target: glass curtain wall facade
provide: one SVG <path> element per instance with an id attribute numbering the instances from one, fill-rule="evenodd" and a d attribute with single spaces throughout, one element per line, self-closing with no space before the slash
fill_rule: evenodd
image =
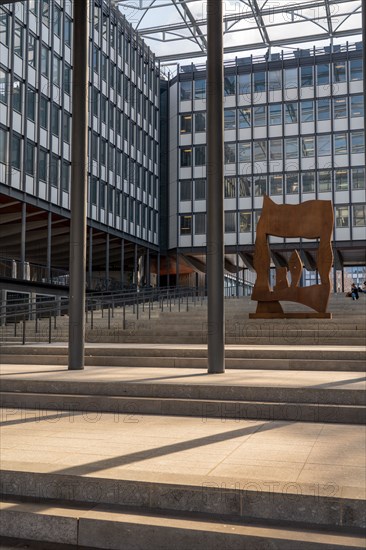
<path id="1" fill-rule="evenodd" d="M 158 245 L 159 139 L 159 68 L 151 51 L 136 35 L 121 13 L 112 7 L 109 0 L 96 0 L 91 4 L 89 62 L 90 70 L 88 218 L 102 226 L 123 232 L 124 236 L 144 245 Z M 61 211 L 68 211 L 70 206 L 70 183 L 72 103 L 72 2 L 61 0 L 30 0 L 0 7 L 0 185 L 7 188 L 7 192 L 21 192 L 24 201 L 31 196 L 41 199 L 43 205 L 57 205 Z"/>
<path id="2" fill-rule="evenodd" d="M 294 204 L 313 199 L 333 200 L 335 216 L 334 244 L 346 247 L 349 242 L 365 239 L 366 212 L 364 151 L 365 146 L 363 94 L 362 43 L 318 50 L 298 50 L 291 54 L 274 54 L 270 59 L 260 58 L 237 59 L 225 65 L 224 92 L 224 153 L 225 243 L 227 251 L 253 250 L 256 224 L 261 211 L 264 193 L 277 203 Z M 172 136 L 170 182 L 171 209 L 178 213 L 171 223 L 170 246 L 183 252 L 199 250 L 206 244 L 206 89 L 205 68 L 192 65 L 181 69 L 170 85 L 170 101 L 172 113 L 177 118 L 176 133 Z M 299 240 L 270 237 L 277 248 L 286 248 L 286 243 Z"/>

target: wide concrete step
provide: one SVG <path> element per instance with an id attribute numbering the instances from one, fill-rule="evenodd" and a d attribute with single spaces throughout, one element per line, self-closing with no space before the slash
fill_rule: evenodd
<path id="1" fill-rule="evenodd" d="M 0 392 L 0 406 L 9 409 L 27 409 L 89 412 L 94 414 L 104 412 L 120 415 L 128 415 L 132 422 L 139 415 L 155 415 L 188 416 L 200 417 L 204 422 L 209 418 L 234 419 L 238 421 L 245 419 L 256 420 L 279 420 L 305 422 L 325 422 L 332 423 L 365 424 L 365 406 L 361 405 L 337 403 L 302 402 L 285 400 L 273 402 L 269 401 L 220 399 L 196 398 L 162 397 L 112 396 L 95 394 L 87 395 L 79 395 L 51 393 L 13 392 Z M 351 400 L 344 395 L 344 401 Z"/>
<path id="2" fill-rule="evenodd" d="M 298 358 L 292 359 L 281 358 L 275 359 L 269 358 L 233 357 L 227 356 L 225 363 L 226 369 L 233 369 L 298 370 L 333 371 L 341 371 L 364 372 L 365 368 L 365 361 L 349 358 L 343 360 L 335 359 L 302 359 Z M 96 366 L 119 367 L 124 366 L 162 368 L 186 368 L 188 363 L 190 368 L 202 369 L 207 368 L 207 357 L 183 356 L 161 356 L 152 354 L 143 356 L 130 354 L 106 355 L 99 353 L 93 355 L 85 353 L 85 366 Z M 1 353 L 1 359 L 4 364 L 53 365 L 68 365 L 68 353 L 58 354 L 19 354 L 9 355 Z"/>
<path id="3" fill-rule="evenodd" d="M 279 527 L 263 524 L 253 524 L 243 521 L 228 520 L 212 517 L 203 517 L 192 514 L 160 513 L 111 506 L 69 505 L 44 501 L 22 503 L 18 500 L 8 500 L 1 503 L 0 531 L 2 535 L 44 541 L 73 545 L 81 548 L 119 550 L 123 547 L 129 550 L 144 550 L 148 548 L 159 550 L 209 548 L 213 550 L 257 550 L 269 548 L 276 550 L 344 550 L 354 548 L 365 548 L 365 538 L 359 534 L 342 533 L 335 531 L 324 531 L 312 528 Z"/>

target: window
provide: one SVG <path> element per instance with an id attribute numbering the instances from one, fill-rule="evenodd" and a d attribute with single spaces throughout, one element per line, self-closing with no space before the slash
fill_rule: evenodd
<path id="1" fill-rule="evenodd" d="M 286 103 L 285 106 L 285 123 L 297 123 L 298 121 L 298 103 L 296 102 L 292 102 L 290 103 Z"/>
<path id="2" fill-rule="evenodd" d="M 56 104 L 52 104 L 51 112 L 52 118 L 52 133 L 57 136 L 58 136 L 59 132 L 59 113 L 60 111 L 57 105 Z"/>
<path id="3" fill-rule="evenodd" d="M 100 153 L 100 162 L 104 167 L 106 164 L 106 150 L 107 142 L 103 139 L 99 141 Z"/>
<path id="4" fill-rule="evenodd" d="M 7 132 L 1 128 L 0 129 L 0 163 L 6 163 L 7 155 Z"/>
<path id="5" fill-rule="evenodd" d="M 180 83 L 180 98 L 182 101 L 185 100 L 191 100 L 192 98 L 192 82 L 190 81 L 184 81 Z"/>
<path id="6" fill-rule="evenodd" d="M 348 150 L 347 134 L 346 133 L 343 133 L 339 134 L 335 134 L 334 137 L 334 154 L 336 155 L 340 155 L 347 154 Z"/>
<path id="7" fill-rule="evenodd" d="M 262 105 L 254 106 L 253 110 L 254 126 L 258 127 L 267 125 L 266 124 L 266 106 Z"/>
<path id="8" fill-rule="evenodd" d="M 66 143 L 70 143 L 70 123 L 71 117 L 68 113 L 64 111 L 63 116 L 63 139 Z"/>
<path id="9" fill-rule="evenodd" d="M 298 87 L 298 83 L 297 68 L 287 68 L 289 69 L 285 69 L 284 73 L 285 81 L 285 88 L 287 89 L 296 88 Z"/>
<path id="10" fill-rule="evenodd" d="M 35 96 L 35 90 L 28 88 L 27 93 L 27 115 L 28 119 L 34 122 L 35 120 L 35 103 L 36 105 Z"/>
<path id="11" fill-rule="evenodd" d="M 226 212 L 225 211 L 224 216 L 225 233 L 235 233 L 236 229 L 236 219 L 235 212 Z"/>
<path id="12" fill-rule="evenodd" d="M 285 141 L 285 158 L 288 159 L 296 158 L 297 159 L 299 155 L 298 148 L 298 138 L 286 138 Z"/>
<path id="13" fill-rule="evenodd" d="M 41 149 L 39 151 L 39 157 L 38 161 L 39 161 L 38 173 L 39 179 L 43 181 L 47 181 L 47 170 L 48 158 L 48 154 L 45 150 Z"/>
<path id="14" fill-rule="evenodd" d="M 332 174 L 330 170 L 323 170 L 318 172 L 318 188 L 320 193 L 323 192 L 329 192 L 331 191 L 332 179 Z"/>
<path id="15" fill-rule="evenodd" d="M 206 147 L 205 145 L 195 146 L 195 166 L 204 166 L 206 163 Z"/>
<path id="16" fill-rule="evenodd" d="M 281 195 L 283 192 L 283 178 L 282 174 L 274 174 L 270 176 L 270 194 L 273 195 Z"/>
<path id="17" fill-rule="evenodd" d="M 53 30 L 55 34 L 59 37 L 61 36 L 61 12 L 59 8 L 58 8 L 56 4 L 54 4 L 53 13 Z"/>
<path id="18" fill-rule="evenodd" d="M 362 59 L 355 59 L 350 61 L 350 79 L 351 81 L 358 80 L 363 80 L 363 76 Z"/>
<path id="19" fill-rule="evenodd" d="M 93 70 L 97 73 L 99 73 L 99 50 L 98 48 L 94 43 L 93 48 Z"/>
<path id="20" fill-rule="evenodd" d="M 289 194 L 297 194 L 299 191 L 299 178 L 298 173 L 287 173 L 286 176 L 286 193 Z"/>
<path id="21" fill-rule="evenodd" d="M 28 175 L 33 176 L 34 174 L 34 157 L 35 145 L 27 140 L 26 149 L 26 155 L 25 170 Z"/>
<path id="22" fill-rule="evenodd" d="M 35 15 L 36 17 L 38 14 L 38 10 L 39 0 L 29 0 L 29 11 Z"/>
<path id="23" fill-rule="evenodd" d="M 49 26 L 50 12 L 50 0 L 43 0 L 42 9 L 42 23 L 43 23 L 47 26 Z"/>
<path id="24" fill-rule="evenodd" d="M 305 100 L 300 103 L 301 107 L 301 121 L 302 123 L 309 122 L 313 122 L 314 120 L 314 101 L 310 100 Z"/>
<path id="25" fill-rule="evenodd" d="M 351 114 L 350 112 L 351 117 L 363 117 L 364 115 L 364 110 L 363 95 L 354 95 L 350 96 L 350 106 Z"/>
<path id="26" fill-rule="evenodd" d="M 188 167 L 192 166 L 192 149 L 190 148 L 188 149 L 181 149 L 181 167 Z"/>
<path id="27" fill-rule="evenodd" d="M 20 113 L 21 112 L 22 104 L 22 84 L 19 80 L 15 79 L 14 78 L 13 85 L 13 95 L 12 93 L 13 101 L 13 109 L 18 112 Z"/>
<path id="28" fill-rule="evenodd" d="M 330 156 L 331 152 L 331 145 L 330 136 L 331 135 L 327 134 L 325 135 L 321 135 L 317 136 L 317 152 L 318 156 Z"/>
<path id="29" fill-rule="evenodd" d="M 65 16 L 64 29 L 64 41 L 67 46 L 71 47 L 71 35 L 72 37 L 71 28 L 71 20 L 68 18 L 70 17 Z"/>
<path id="30" fill-rule="evenodd" d="M 254 178 L 254 185 L 255 195 L 256 197 L 265 195 L 267 192 L 267 177 L 265 176 L 258 176 Z"/>
<path id="31" fill-rule="evenodd" d="M 252 216 L 251 212 L 247 211 L 242 211 L 244 212 L 239 212 L 239 227 L 240 233 L 247 233 L 251 232 Z"/>
<path id="32" fill-rule="evenodd" d="M 56 187 L 58 187 L 59 181 L 59 161 L 57 157 L 56 157 L 53 153 L 51 157 L 50 172 L 50 182 L 51 186 Z"/>
<path id="33" fill-rule="evenodd" d="M 308 157 L 314 157 L 315 153 L 315 137 L 313 136 L 308 136 L 310 137 L 305 137 L 301 138 L 301 153 L 303 158 Z"/>
<path id="34" fill-rule="evenodd" d="M 318 120 L 329 120 L 330 118 L 330 101 L 327 97 L 323 99 L 319 99 L 317 100 L 318 114 Z"/>
<path id="35" fill-rule="evenodd" d="M 254 160 L 255 162 L 268 160 L 267 159 L 267 141 L 263 140 L 258 140 L 260 141 L 254 141 Z"/>
<path id="36" fill-rule="evenodd" d="M 49 128 L 48 127 L 48 104 L 49 104 L 47 99 L 45 96 L 41 96 L 40 101 L 40 126 L 45 129 Z"/>
<path id="37" fill-rule="evenodd" d="M 102 52 L 101 59 L 101 75 L 103 80 L 106 81 L 107 81 L 107 74 L 108 64 L 108 60 L 107 56 L 103 53 Z"/>
<path id="38" fill-rule="evenodd" d="M 317 84 L 318 86 L 323 85 L 328 85 L 329 83 L 329 64 L 321 64 L 316 66 L 317 70 Z"/>
<path id="39" fill-rule="evenodd" d="M 97 178 L 94 176 L 91 177 L 90 186 L 90 201 L 92 205 L 97 205 Z"/>
<path id="40" fill-rule="evenodd" d="M 348 206 L 339 206 L 335 208 L 335 217 L 336 227 L 339 228 L 345 227 L 349 227 L 349 210 Z"/>
<path id="41" fill-rule="evenodd" d="M 236 196 L 236 177 L 234 176 L 225 176 L 224 179 L 224 197 L 227 198 L 235 198 Z"/>
<path id="42" fill-rule="evenodd" d="M 314 85 L 313 74 L 313 67 L 311 66 L 303 66 L 300 68 L 301 72 L 301 87 L 310 87 Z"/>
<path id="43" fill-rule="evenodd" d="M 366 205 L 362 204 L 358 204 L 360 205 L 354 205 L 353 208 L 353 226 L 358 227 L 364 227 L 366 224 Z"/>
<path id="44" fill-rule="evenodd" d="M 334 174 L 335 176 L 335 187 L 337 191 L 347 191 L 348 189 L 348 170 L 344 169 L 337 169 Z"/>
<path id="45" fill-rule="evenodd" d="M 224 143 L 224 163 L 226 164 L 235 163 L 236 161 L 236 144 L 234 143 Z"/>
<path id="46" fill-rule="evenodd" d="M 182 180 L 180 183 L 180 200 L 183 201 L 190 201 L 192 198 L 192 184 L 191 180 Z"/>
<path id="47" fill-rule="evenodd" d="M 236 79 L 235 75 L 232 75 L 228 76 L 224 76 L 224 95 L 226 96 L 235 95 L 236 91 Z"/>
<path id="48" fill-rule="evenodd" d="M 334 97 L 333 109 L 334 113 L 334 118 L 337 119 L 342 118 L 346 118 L 347 116 L 347 98 L 345 97 Z"/>
<path id="49" fill-rule="evenodd" d="M 334 82 L 337 83 L 342 82 L 346 82 L 346 62 L 344 61 L 336 61 L 333 66 Z"/>
<path id="50" fill-rule="evenodd" d="M 351 150 L 352 154 L 355 154 L 364 153 L 365 149 L 365 135 L 364 131 L 352 131 L 351 134 Z"/>
<path id="51" fill-rule="evenodd" d="M 237 78 L 238 82 L 238 93 L 239 95 L 250 94 L 251 92 L 251 75 L 249 74 L 239 74 Z"/>
<path id="52" fill-rule="evenodd" d="M 312 170 L 311 172 L 304 172 L 302 175 L 302 192 L 305 193 L 311 193 L 315 192 L 315 174 Z"/>
<path id="53" fill-rule="evenodd" d="M 65 92 L 69 95 L 71 94 L 71 67 L 66 64 L 64 66 L 64 85 L 63 87 Z"/>
<path id="54" fill-rule="evenodd" d="M 251 142 L 241 142 L 238 144 L 238 148 L 239 162 L 250 163 L 251 161 Z"/>
<path id="55" fill-rule="evenodd" d="M 180 132 L 183 133 L 191 133 L 192 131 L 192 115 L 184 114 L 185 115 L 181 115 L 180 120 L 181 124 L 180 125 Z"/>
<path id="56" fill-rule="evenodd" d="M 104 123 L 106 123 L 107 117 L 107 99 L 103 94 L 101 97 L 101 121 Z M 131 144 L 134 145 L 134 138 L 132 134 L 131 139 Z"/>
<path id="57" fill-rule="evenodd" d="M 264 92 L 266 87 L 265 71 L 260 71 L 262 72 L 255 72 L 253 75 L 253 86 L 254 92 Z"/>
<path id="58" fill-rule="evenodd" d="M 204 179 L 198 179 L 194 181 L 195 191 L 195 200 L 205 200 L 206 196 L 206 180 Z"/>
<path id="59" fill-rule="evenodd" d="M 282 160 L 282 139 L 271 139 L 270 142 L 270 160 Z"/>
<path id="60" fill-rule="evenodd" d="M 282 123 L 282 104 L 278 103 L 279 104 L 270 104 L 269 107 L 269 124 L 272 125 L 278 125 Z"/>
<path id="61" fill-rule="evenodd" d="M 180 235 L 191 235 L 192 233 L 192 216 L 190 215 L 182 215 L 180 218 Z"/>
<path id="62" fill-rule="evenodd" d="M 356 190 L 359 189 L 365 189 L 365 169 L 364 167 L 361 167 L 357 168 L 352 168 L 351 172 L 352 184 L 352 189 Z"/>
<path id="63" fill-rule="evenodd" d="M 21 162 L 21 138 L 14 134 L 13 135 L 12 139 L 11 156 L 11 164 L 13 168 L 20 170 Z"/>
<path id="64" fill-rule="evenodd" d="M 225 130 L 229 130 L 231 129 L 235 130 L 236 126 L 236 111 L 232 109 L 225 109 L 224 112 L 224 128 Z"/>
<path id="65" fill-rule="evenodd" d="M 109 185 L 107 186 L 108 200 L 108 211 L 109 213 L 113 213 L 113 198 L 114 192 L 113 188 Z M 140 205 L 136 204 L 136 218 L 136 223 L 139 224 L 139 219 L 137 219 L 139 216 L 137 215 L 139 211 L 138 206 Z"/>
<path id="66" fill-rule="evenodd" d="M 205 132 L 206 130 L 206 113 L 195 113 L 195 131 L 196 133 L 201 132 Z"/>
<path id="67" fill-rule="evenodd" d="M 202 235 L 206 233 L 206 214 L 204 213 L 199 213 L 195 214 L 195 234 L 198 235 Z"/>
<path id="68" fill-rule="evenodd" d="M 251 126 L 251 108 L 249 107 L 242 107 L 238 109 L 238 126 L 240 129 L 243 128 L 247 128 Z"/>
<path id="69" fill-rule="evenodd" d="M 53 77 L 53 83 L 58 86 L 60 86 L 60 71 L 61 61 L 58 57 L 54 55 L 53 58 L 53 65 L 52 69 Z"/>
<path id="70" fill-rule="evenodd" d="M 23 56 L 23 27 L 17 22 L 15 22 L 14 27 L 13 45 L 14 53 L 21 57 Z"/>
<path id="71" fill-rule="evenodd" d="M 280 90 L 282 89 L 282 71 L 280 70 L 273 70 L 268 72 L 269 81 L 268 83 L 270 92 L 271 91 Z M 293 87 L 295 86 L 290 86 Z"/>
<path id="72" fill-rule="evenodd" d="M 105 198 L 106 192 L 106 185 L 104 182 L 100 182 L 99 187 L 99 207 L 103 209 L 105 209 L 105 202 L 106 196 Z"/>
<path id="73" fill-rule="evenodd" d="M 0 102 L 7 104 L 8 92 L 8 74 L 0 68 Z"/>
<path id="74" fill-rule="evenodd" d="M 239 188 L 239 196 L 242 197 L 250 197 L 251 193 L 251 178 L 247 176 L 239 176 L 238 180 Z"/>
<path id="75" fill-rule="evenodd" d="M 29 32 L 28 39 L 28 65 L 34 68 L 38 67 L 37 66 L 37 46 L 38 42 L 36 37 L 30 33 Z"/>
<path id="76" fill-rule="evenodd" d="M 6 46 L 10 45 L 9 44 L 9 38 L 8 25 L 9 17 L 6 13 L 2 12 L 0 14 L 0 43 Z"/>
<path id="77" fill-rule="evenodd" d="M 70 172 L 70 164 L 64 161 L 62 164 L 62 177 L 61 186 L 63 191 L 68 193 L 69 192 Z"/>
<path id="78" fill-rule="evenodd" d="M 41 47 L 41 74 L 47 77 L 48 79 L 49 69 L 49 51 L 47 47 L 43 45 Z"/>
<path id="79" fill-rule="evenodd" d="M 201 100 L 206 98 L 206 80 L 204 79 L 194 80 L 195 98 L 196 99 L 201 99 Z"/>

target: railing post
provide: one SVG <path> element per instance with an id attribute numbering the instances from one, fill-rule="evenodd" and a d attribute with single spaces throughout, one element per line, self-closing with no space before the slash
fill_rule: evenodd
<path id="1" fill-rule="evenodd" d="M 91 330 L 93 330 L 93 302 L 91 302 Z"/>
<path id="2" fill-rule="evenodd" d="M 138 295 L 136 295 L 136 318 L 138 321 L 139 317 L 139 302 Z"/>
<path id="3" fill-rule="evenodd" d="M 110 304 L 108 304 L 108 329 L 112 328 L 111 327 L 111 317 Z"/>
<path id="4" fill-rule="evenodd" d="M 17 335 L 17 322 L 15 317 L 14 326 L 14 337 L 18 336 Z"/>
<path id="5" fill-rule="evenodd" d="M 149 304 L 148 317 L 150 321 L 151 318 L 151 297 L 149 297 Z"/>
<path id="6" fill-rule="evenodd" d="M 26 325 L 25 314 L 23 317 L 23 329 L 22 340 L 22 344 L 25 345 L 26 339 Z"/>
<path id="7" fill-rule="evenodd" d="M 126 328 L 126 318 L 125 303 L 123 303 L 123 330 L 127 329 Z"/>
<path id="8" fill-rule="evenodd" d="M 52 318 L 51 313 L 50 311 L 49 318 L 49 336 L 48 343 L 51 344 L 52 340 Z"/>
<path id="9" fill-rule="evenodd" d="M 187 313 L 189 310 L 189 294 L 187 293 L 186 308 Z"/>
<path id="10" fill-rule="evenodd" d="M 35 332 L 37 335 L 38 331 L 38 321 L 37 312 L 35 315 Z"/>

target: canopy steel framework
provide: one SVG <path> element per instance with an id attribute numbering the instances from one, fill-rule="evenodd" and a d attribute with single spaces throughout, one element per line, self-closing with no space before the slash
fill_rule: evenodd
<path id="1" fill-rule="evenodd" d="M 334 39 L 362 35 L 362 0 L 223 0 L 224 54 L 232 54 L 247 51 L 253 51 L 265 48 L 280 48 L 327 40 L 332 43 Z M 118 7 L 139 34 L 149 45 L 162 63 L 172 63 L 176 61 L 207 57 L 207 21 L 206 14 L 207 0 L 111 0 Z"/>

